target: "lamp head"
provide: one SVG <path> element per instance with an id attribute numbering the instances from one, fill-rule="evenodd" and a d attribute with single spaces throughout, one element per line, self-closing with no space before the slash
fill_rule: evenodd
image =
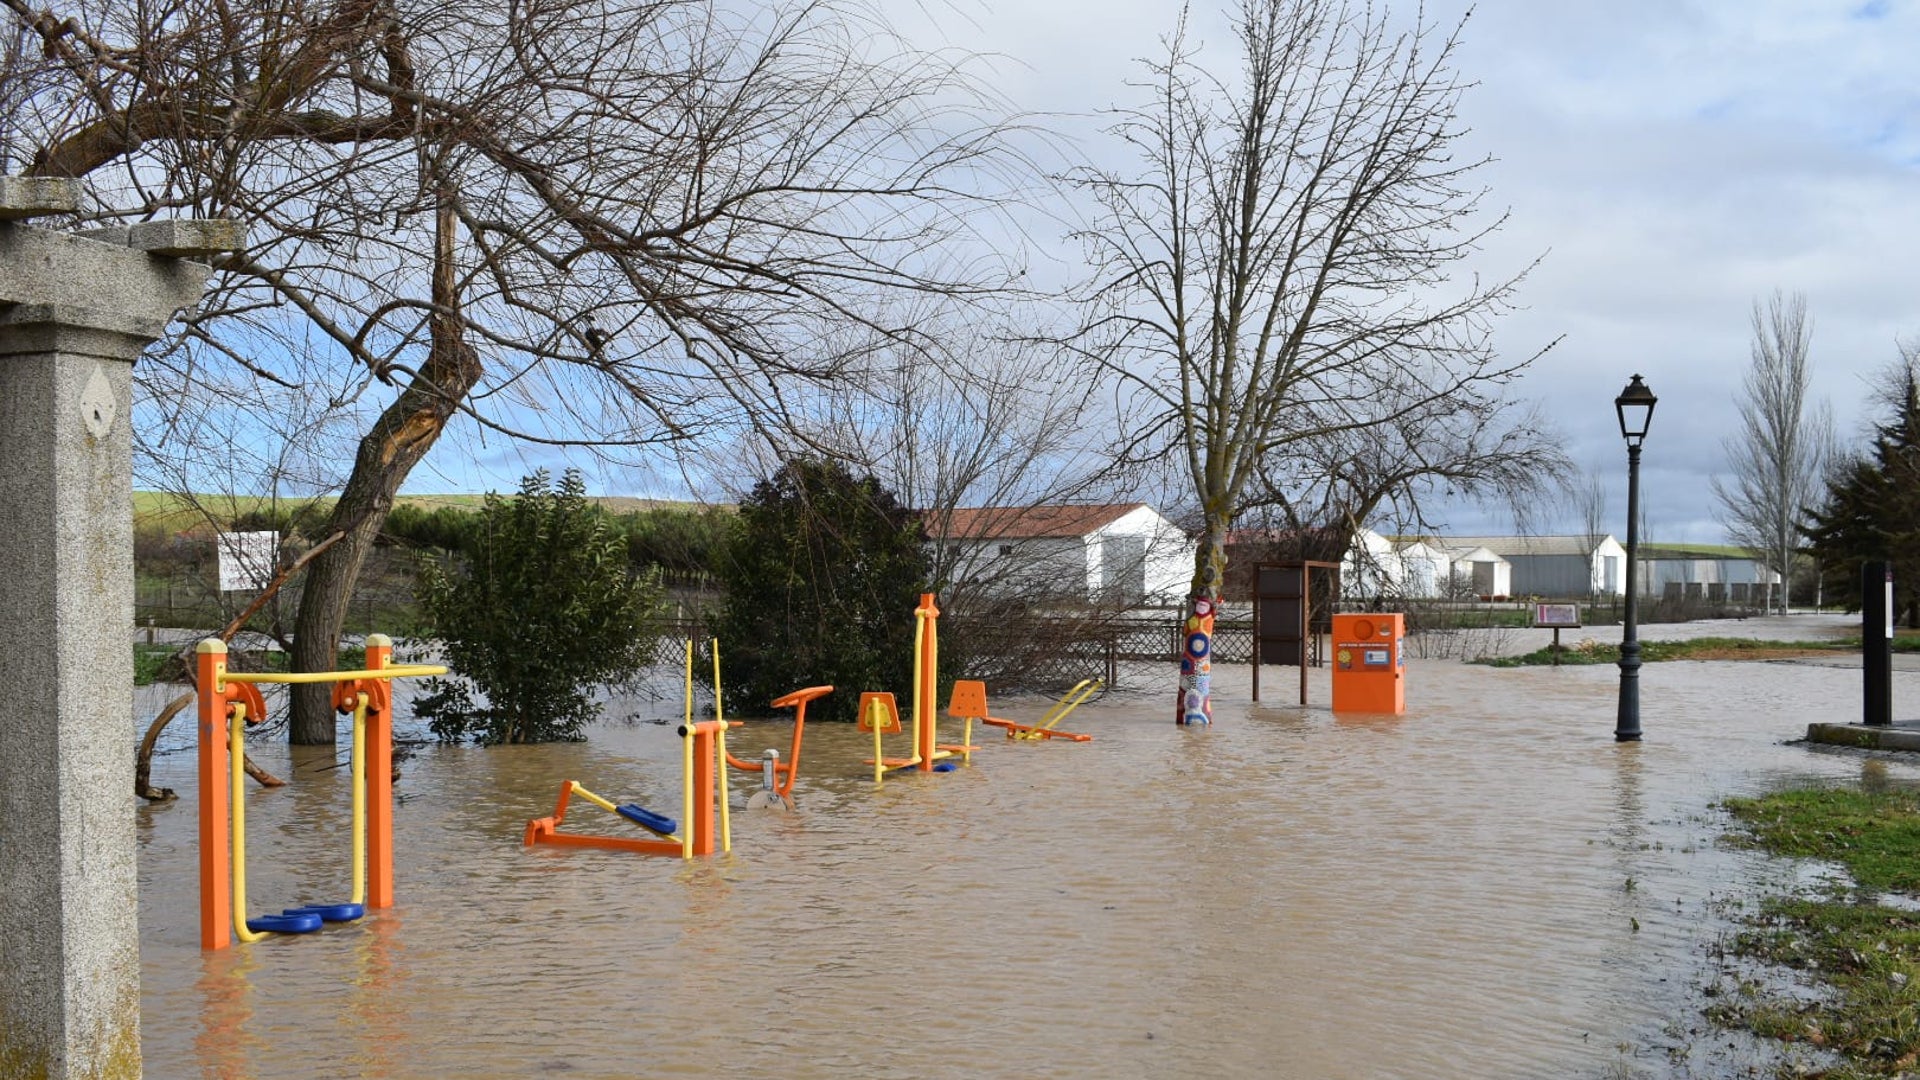
<path id="1" fill-rule="evenodd" d="M 1639 446 L 1647 434 L 1657 398 L 1642 380 L 1642 376 L 1634 374 L 1630 382 L 1615 400 L 1616 409 L 1622 435 L 1631 447 Z"/>

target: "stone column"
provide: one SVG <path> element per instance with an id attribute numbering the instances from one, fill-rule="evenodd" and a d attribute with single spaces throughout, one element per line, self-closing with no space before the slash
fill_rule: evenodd
<path id="1" fill-rule="evenodd" d="M 79 194 L 77 181 L 0 178 L 0 682 L 9 698 L 0 733 L 0 898 L 0 1080 L 72 1080 L 140 1076 L 138 947 L 134 826 L 131 633 L 133 605 L 129 411 L 132 362 L 177 311 L 199 301 L 210 269 L 186 258 L 238 247 L 240 228 L 227 222 L 155 222 L 80 237 L 18 224 L 20 218 L 72 209 Z"/>

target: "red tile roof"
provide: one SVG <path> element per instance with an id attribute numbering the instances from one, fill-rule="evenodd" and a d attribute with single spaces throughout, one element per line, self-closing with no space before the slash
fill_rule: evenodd
<path id="1" fill-rule="evenodd" d="M 929 536 L 938 539 L 969 539 L 973 540 L 1059 538 L 1083 537 L 1147 504 L 1141 503 L 1122 504 L 960 508 L 927 514 L 926 527 Z"/>

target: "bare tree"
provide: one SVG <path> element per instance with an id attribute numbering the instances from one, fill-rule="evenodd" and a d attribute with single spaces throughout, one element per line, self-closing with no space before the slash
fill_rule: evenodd
<path id="1" fill-rule="evenodd" d="M 1412 417 L 1426 407 L 1508 380 L 1534 359 L 1502 360 L 1490 342 L 1491 321 L 1507 308 L 1518 278 L 1454 286 L 1449 274 L 1499 222 L 1478 216 L 1481 193 L 1471 184 L 1482 159 L 1461 157 L 1458 103 L 1466 86 L 1454 69 L 1457 35 L 1420 22 L 1401 32 L 1383 10 L 1330 0 L 1238 0 L 1230 14 L 1240 65 L 1225 75 L 1199 61 L 1184 12 L 1162 59 L 1150 64 L 1149 102 L 1122 111 L 1112 133 L 1139 156 L 1135 171 L 1087 169 L 1074 178 L 1099 204 L 1096 225 L 1083 234 L 1097 273 L 1087 324 L 1075 343 L 1131 393 L 1119 409 L 1132 456 L 1177 455 L 1203 519 L 1191 597 L 1200 630 L 1221 594 L 1227 531 L 1246 503 L 1263 464 L 1282 448 Z M 1183 668 L 1180 722 L 1204 721 L 1211 713 L 1205 676 Z"/>
<path id="2" fill-rule="evenodd" d="M 1782 579 L 1777 604 L 1782 615 L 1788 610 L 1789 586 L 1800 544 L 1800 523 L 1819 495 L 1825 456 L 1833 442 L 1831 413 L 1825 402 L 1809 404 L 1811 328 L 1803 294 L 1785 296 L 1776 290 L 1763 309 L 1758 300 L 1753 304 L 1751 364 L 1739 404 L 1740 432 L 1722 442 L 1727 456 L 1727 478 L 1715 477 L 1711 488 L 1724 509 L 1729 536 Z"/>
<path id="3" fill-rule="evenodd" d="M 246 219 L 255 246 L 220 264 L 214 290 L 176 348 L 140 371 L 161 427 L 178 403 L 245 396 L 247 386 L 271 382 L 351 415 L 360 433 L 328 530 L 348 534 L 309 566 L 294 629 L 294 663 L 305 671 L 330 666 L 354 579 L 399 487 L 451 423 L 537 445 L 584 446 L 629 460 L 736 426 L 779 427 L 796 386 L 845 377 L 844 358 L 818 346 L 847 324 L 863 325 L 908 352 L 927 343 L 914 326 L 891 321 L 872 299 L 889 294 L 985 295 L 1009 280 L 1002 260 L 954 257 L 950 244 L 974 239 L 973 212 L 992 207 L 1008 166 L 986 95 L 953 62 L 907 49 L 865 8 L 818 0 L 756 6 L 708 0 L 187 0 L 161 5 L 69 0 L 56 9 L 0 0 L 17 33 L 33 40 L 0 76 L 0 101 L 11 103 L 0 158 L 40 175 L 87 176 L 94 199 L 83 220 L 102 226 L 181 209 Z M 334 722 L 323 690 L 296 696 L 293 739 L 329 743 Z"/>
<path id="4" fill-rule="evenodd" d="M 794 426 L 811 434 L 805 446 L 792 439 L 745 443 L 717 460 L 717 487 L 740 496 L 751 479 L 772 475 L 791 454 L 823 450 L 878 483 L 920 514 L 928 533 L 931 579 L 938 592 L 943 624 L 955 630 L 943 639 L 942 659 L 967 678 L 984 678 L 1001 688 L 1047 688 L 1064 674 L 1143 598 L 1129 584 L 1146 579 L 1146 550 L 1128 560 L 1103 546 L 1101 569 L 1124 585 L 1090 596 L 1085 566 L 1063 567 L 1047 541 L 1001 531 L 1028 522 L 1036 507 L 1129 501 L 1104 459 L 1106 433 L 1093 419 L 1090 383 L 1011 327 L 1003 333 L 971 312 L 943 311 L 937 303 L 919 303 L 909 318 L 938 342 L 931 351 L 902 352 L 882 338 L 853 327 L 837 346 L 862 375 L 795 404 Z"/>
<path id="5" fill-rule="evenodd" d="M 1391 419 L 1339 429 L 1282 444 L 1264 458 L 1242 504 L 1240 518 L 1257 517 L 1268 531 L 1297 540 L 1287 546 L 1290 557 L 1339 562 L 1362 526 L 1371 525 L 1400 533 L 1431 534 L 1444 529 L 1437 516 L 1442 506 L 1466 500 L 1503 508 L 1518 521 L 1527 522 L 1549 491 L 1569 476 L 1572 468 L 1546 420 L 1533 409 L 1469 386 L 1454 396 L 1408 404 L 1399 399 L 1404 388 L 1386 387 L 1376 399 L 1356 407 Z"/>
<path id="6" fill-rule="evenodd" d="M 1591 556 L 1608 534 L 1606 527 L 1608 498 L 1605 486 L 1598 476 L 1590 473 L 1580 485 L 1568 489 L 1566 497 L 1570 507 L 1577 516 L 1590 562 Z M 1607 583 L 1602 580 L 1600 567 L 1596 564 L 1590 571 L 1589 595 L 1600 596 Z"/>

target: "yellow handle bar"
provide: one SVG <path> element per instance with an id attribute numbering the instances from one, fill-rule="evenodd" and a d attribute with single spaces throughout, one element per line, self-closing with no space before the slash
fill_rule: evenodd
<path id="1" fill-rule="evenodd" d="M 417 677 L 448 674 L 449 668 L 439 665 L 394 665 L 387 668 L 349 671 L 305 673 L 242 673 L 226 672 L 221 681 L 247 683 L 307 684 L 376 678 Z"/>

